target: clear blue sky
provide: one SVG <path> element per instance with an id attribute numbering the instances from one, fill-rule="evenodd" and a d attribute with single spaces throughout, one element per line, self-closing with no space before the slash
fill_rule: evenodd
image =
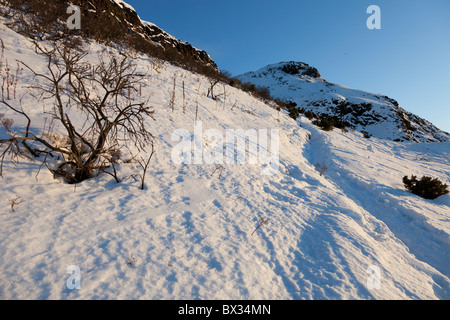
<path id="1" fill-rule="evenodd" d="M 293 60 L 307 63 L 317 68 L 324 79 L 353 88 L 386 95 L 397 100 L 403 108 L 428 120 L 445 131 L 450 132 L 450 0 L 344 0 L 340 1 L 326 0 L 305 1 L 299 0 L 225 0 L 124 0 L 134 7 L 142 19 L 152 22 L 170 34 L 208 52 L 221 69 L 230 71 L 234 75 L 258 69 L 269 64 Z M 365 25 L 370 15 L 365 12 L 372 3 L 381 7 L 381 30 L 369 30 Z"/>

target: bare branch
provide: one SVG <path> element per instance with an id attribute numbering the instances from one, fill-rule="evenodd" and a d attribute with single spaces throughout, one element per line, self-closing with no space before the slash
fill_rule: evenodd
<path id="1" fill-rule="evenodd" d="M 37 93 L 35 97 L 53 102 L 52 110 L 46 112 L 59 127 L 49 125 L 41 134 L 30 132 L 31 118 L 24 110 L 13 105 L 3 99 L 0 103 L 27 119 L 27 125 L 24 132 L 11 132 L 7 138 L 0 140 L 0 146 L 5 146 L 5 150 L 0 155 L 0 174 L 6 156 L 16 157 L 24 154 L 23 148 L 35 157 L 45 153 L 44 164 L 54 175 L 61 176 L 69 183 L 77 183 L 89 178 L 96 172 L 108 173 L 104 168 L 112 165 L 115 179 L 119 181 L 115 167 L 115 162 L 111 161 L 110 154 L 113 150 L 117 150 L 120 141 L 132 142 L 138 150 L 143 151 L 148 144 L 152 145 L 152 153 L 147 161 L 141 160 L 143 172 L 142 185 L 153 153 L 153 136 L 148 129 L 147 118 L 153 119 L 153 109 L 148 106 L 148 101 L 142 100 L 140 84 L 146 75 L 138 72 L 136 63 L 126 55 L 100 54 L 98 65 L 93 65 L 85 60 L 86 54 L 71 46 L 69 42 L 53 42 L 50 48 L 35 42 L 35 51 L 46 59 L 46 72 L 38 72 L 31 66 L 21 62 L 25 69 L 33 75 L 34 83 L 28 88 Z M 48 155 L 57 154 L 62 163 L 58 164 L 51 164 Z M 54 139 L 61 134 L 55 130 L 63 130 L 63 139 Z"/>

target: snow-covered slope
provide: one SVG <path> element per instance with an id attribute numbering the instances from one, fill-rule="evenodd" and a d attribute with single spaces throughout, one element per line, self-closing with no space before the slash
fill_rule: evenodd
<path id="1" fill-rule="evenodd" d="M 187 42 L 176 38 L 160 28 L 153 23 L 142 20 L 138 15 L 134 8 L 123 0 L 94 0 L 90 2 L 91 10 L 97 10 L 96 5 L 97 1 L 99 4 L 99 8 L 103 7 L 105 2 L 111 2 L 121 8 L 123 18 L 122 22 L 124 26 L 132 26 L 131 29 L 141 35 L 145 39 L 147 39 L 167 50 L 169 48 L 177 50 L 181 54 L 203 64 L 212 68 L 217 69 L 217 65 L 205 51 L 194 47 Z"/>
<path id="2" fill-rule="evenodd" d="M 66 22 L 63 18 L 69 5 L 75 5 L 79 7 L 82 14 L 82 27 L 74 32 L 79 35 L 103 43 L 113 43 L 127 47 L 131 47 L 138 51 L 170 61 L 180 66 L 185 66 L 191 70 L 200 70 L 212 72 L 217 72 L 217 65 L 209 55 L 203 50 L 196 48 L 190 44 L 171 35 L 153 23 L 142 20 L 134 8 L 126 2 L 121 0 L 61 0 L 56 3 L 51 0 L 24 0 L 20 2 L 14 1 L 0 1 L 0 15 L 11 19 L 8 22 L 9 26 L 20 33 L 35 39 L 56 38 L 60 37 L 62 32 L 67 32 Z M 20 17 L 27 11 L 27 17 L 23 21 Z M 45 22 L 39 17 L 45 15 Z"/>
<path id="3" fill-rule="evenodd" d="M 317 69 L 304 63 L 291 61 L 269 65 L 256 71 L 246 73 L 237 77 L 242 81 L 269 88 L 271 94 L 275 97 L 295 102 L 301 108 L 312 111 L 317 114 L 323 114 L 333 116 L 345 121 L 356 127 L 360 131 L 366 131 L 376 137 L 397 141 L 433 142 L 450 140 L 450 135 L 440 130 L 427 121 L 399 107 L 398 103 L 389 97 L 353 89 L 340 85 L 328 82 L 322 78 Z"/>
<path id="4" fill-rule="evenodd" d="M 129 176 L 136 171 L 136 163 L 121 163 L 118 169 L 123 182 L 117 183 L 109 176 L 103 175 L 73 186 L 57 181 L 39 162 L 23 159 L 17 164 L 6 160 L 4 176 L 0 181 L 0 299 L 450 299 L 450 195 L 431 201 L 422 199 L 404 190 L 400 179 L 407 174 L 435 176 L 448 183 L 450 179 L 450 142 L 424 144 L 407 142 L 400 143 L 374 138 L 365 140 L 359 132 L 321 131 L 304 118 L 295 121 L 242 91 L 220 84 L 215 90 L 226 90 L 226 100 L 213 100 L 206 96 L 209 81 L 204 77 L 167 64 L 157 66 L 147 56 L 138 56 L 139 71 L 150 75 L 149 81 L 143 84 L 143 92 L 155 110 L 155 121 L 148 119 L 148 126 L 157 138 L 156 153 L 148 173 L 145 190 L 139 190 L 139 182 Z M 278 129 L 280 134 L 280 167 L 276 175 L 261 175 L 261 165 L 224 164 L 219 171 L 214 164 L 180 165 L 172 162 L 172 152 L 180 141 L 171 141 L 174 130 L 185 129 L 192 133 L 201 120 L 202 130 L 215 129 L 225 133 L 225 129 Z M 45 70 L 44 60 L 37 55 L 29 41 L 0 23 L 0 36 L 5 46 L 4 57 L 12 67 L 16 59 L 28 62 L 33 67 Z M 42 119 L 44 101 L 37 102 L 29 93 L 32 77 L 24 70 L 18 81 L 16 98 L 9 102 L 19 104 L 35 119 Z M 69 289 L 67 267 L 77 265 L 80 271 L 80 289 Z M 0 112 L 15 120 L 14 126 L 19 128 L 26 123 L 1 105 Z M 86 60 L 94 62 L 101 46 L 90 43 Z M 176 96 L 174 113 L 168 106 L 175 77 Z M 8 200 L 19 196 L 24 200 L 11 211 Z M 218 145 L 206 138 L 201 142 L 205 150 Z M 379 286 L 373 287 L 374 269 L 379 271 Z M 263 216 L 269 223 L 254 231 Z M 328 169 L 321 175 L 316 164 L 326 165 Z M 183 109 L 182 85 L 185 89 L 185 113 Z M 35 121 L 43 126 L 45 121 Z"/>

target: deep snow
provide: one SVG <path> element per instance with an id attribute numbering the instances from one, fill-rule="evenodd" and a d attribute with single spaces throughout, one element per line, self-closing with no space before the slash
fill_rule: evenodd
<path id="1" fill-rule="evenodd" d="M 208 81 L 203 77 L 166 64 L 156 68 L 148 57 L 139 57 L 139 69 L 151 75 L 145 89 L 155 110 L 155 121 L 149 119 L 148 124 L 157 138 L 156 154 L 151 163 L 144 191 L 139 190 L 139 183 L 130 178 L 118 184 L 109 176 L 103 175 L 74 186 L 62 183 L 43 168 L 38 175 L 39 163 L 23 160 L 18 164 L 6 162 L 4 177 L 0 182 L 1 197 L 0 214 L 0 298 L 5 299 L 449 299 L 450 269 L 450 195 L 432 201 L 423 199 L 404 191 L 401 180 L 405 174 L 432 175 L 448 183 L 450 179 L 450 146 L 449 142 L 428 144 L 400 143 L 373 138 L 365 140 L 359 132 L 321 131 L 304 118 L 294 121 L 283 112 L 279 113 L 262 102 L 232 87 L 218 85 L 217 92 L 226 88 L 227 100 L 215 101 L 206 96 Z M 171 153 L 177 142 L 170 139 L 176 129 L 194 130 L 195 110 L 198 101 L 198 119 L 205 129 L 278 129 L 280 133 L 280 169 L 276 175 L 261 175 L 261 165 L 225 165 L 220 175 L 212 165 L 176 165 L 171 159 Z M 5 45 L 5 57 L 11 66 L 16 59 L 44 68 L 43 60 L 35 54 L 29 41 L 0 24 L 0 35 Z M 77 265 L 81 272 L 81 289 L 67 288 L 67 267 Z M 42 105 L 28 95 L 22 99 L 23 107 L 35 117 L 43 117 Z M 371 289 L 368 284 L 371 265 L 380 269 L 380 289 Z M 18 98 L 29 91 L 26 86 L 33 80 L 24 70 L 18 85 Z M 174 113 L 167 106 L 175 72 L 177 76 L 176 104 Z M 118 174 L 124 179 L 136 170 L 135 164 L 122 163 Z M 19 195 L 24 201 L 11 211 L 8 200 Z M 182 112 L 181 86 L 184 80 L 186 89 L 186 113 Z M 263 216 L 270 222 L 251 235 Z M 101 46 L 90 44 L 91 62 Z M 328 169 L 321 176 L 316 164 L 325 164 Z M 0 105 L 0 111 L 13 118 L 12 113 Z M 204 139 L 203 148 L 211 148 L 211 142 Z M 15 118 L 15 126 L 24 125 L 19 118 Z"/>

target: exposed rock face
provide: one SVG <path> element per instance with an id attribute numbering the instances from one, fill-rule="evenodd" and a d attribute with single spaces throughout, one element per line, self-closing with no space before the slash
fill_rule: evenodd
<path id="1" fill-rule="evenodd" d="M 143 32 L 149 39 L 165 48 L 176 48 L 179 53 L 186 57 L 190 57 L 194 60 L 210 66 L 217 69 L 217 65 L 216 64 L 205 51 L 197 49 L 187 42 L 183 42 L 171 36 L 157 26 L 148 23 L 144 23 Z"/>
<path id="2" fill-rule="evenodd" d="M 287 101 L 291 101 L 296 104 L 297 108 L 312 112 L 317 115 L 328 117 L 347 123 L 359 131 L 366 132 L 375 137 L 398 141 L 431 142 L 446 141 L 450 140 L 450 134 L 438 129 L 431 123 L 401 108 L 396 100 L 385 96 L 354 89 L 328 82 L 322 78 L 317 70 L 305 63 L 291 61 L 269 65 L 256 71 L 243 74 L 237 77 L 241 81 L 268 88 L 272 96 Z"/>
<path id="3" fill-rule="evenodd" d="M 179 65 L 199 71 L 200 69 L 204 71 L 210 69 L 217 70 L 217 65 L 205 51 L 195 48 L 191 45 L 172 36 L 150 22 L 142 21 L 135 10 L 128 4 L 120 0 L 0 0 L 0 4 L 13 9 L 16 14 L 16 20 L 11 27 L 18 32 L 26 36 L 39 40 L 66 37 L 69 33 L 93 39 L 107 44 L 114 43 L 120 44 Z M 67 9 L 71 5 L 79 6 L 81 10 L 81 30 L 68 30 L 66 22 L 69 17 Z M 0 10 L 0 14 L 5 15 L 9 18 L 11 14 L 6 10 Z M 27 18 L 23 19 L 24 13 Z"/>
<path id="4" fill-rule="evenodd" d="M 195 48 L 188 43 L 180 40 L 170 35 L 152 23 L 142 21 L 135 10 L 130 6 L 122 1 L 108 0 L 76 0 L 71 2 L 79 5 L 83 10 L 84 14 L 92 14 L 99 15 L 106 12 L 119 21 L 122 27 L 128 32 L 133 32 L 142 36 L 142 41 L 150 41 L 160 46 L 166 50 L 174 49 L 186 59 L 195 61 L 211 67 L 217 69 L 217 65 L 205 51 Z"/>
<path id="5" fill-rule="evenodd" d="M 317 69 L 313 67 L 311 67 L 307 64 L 301 62 L 297 62 L 291 61 L 292 62 L 285 63 L 281 68 L 282 71 L 288 74 L 292 75 L 309 76 L 315 78 L 321 78 L 321 76 Z"/>

